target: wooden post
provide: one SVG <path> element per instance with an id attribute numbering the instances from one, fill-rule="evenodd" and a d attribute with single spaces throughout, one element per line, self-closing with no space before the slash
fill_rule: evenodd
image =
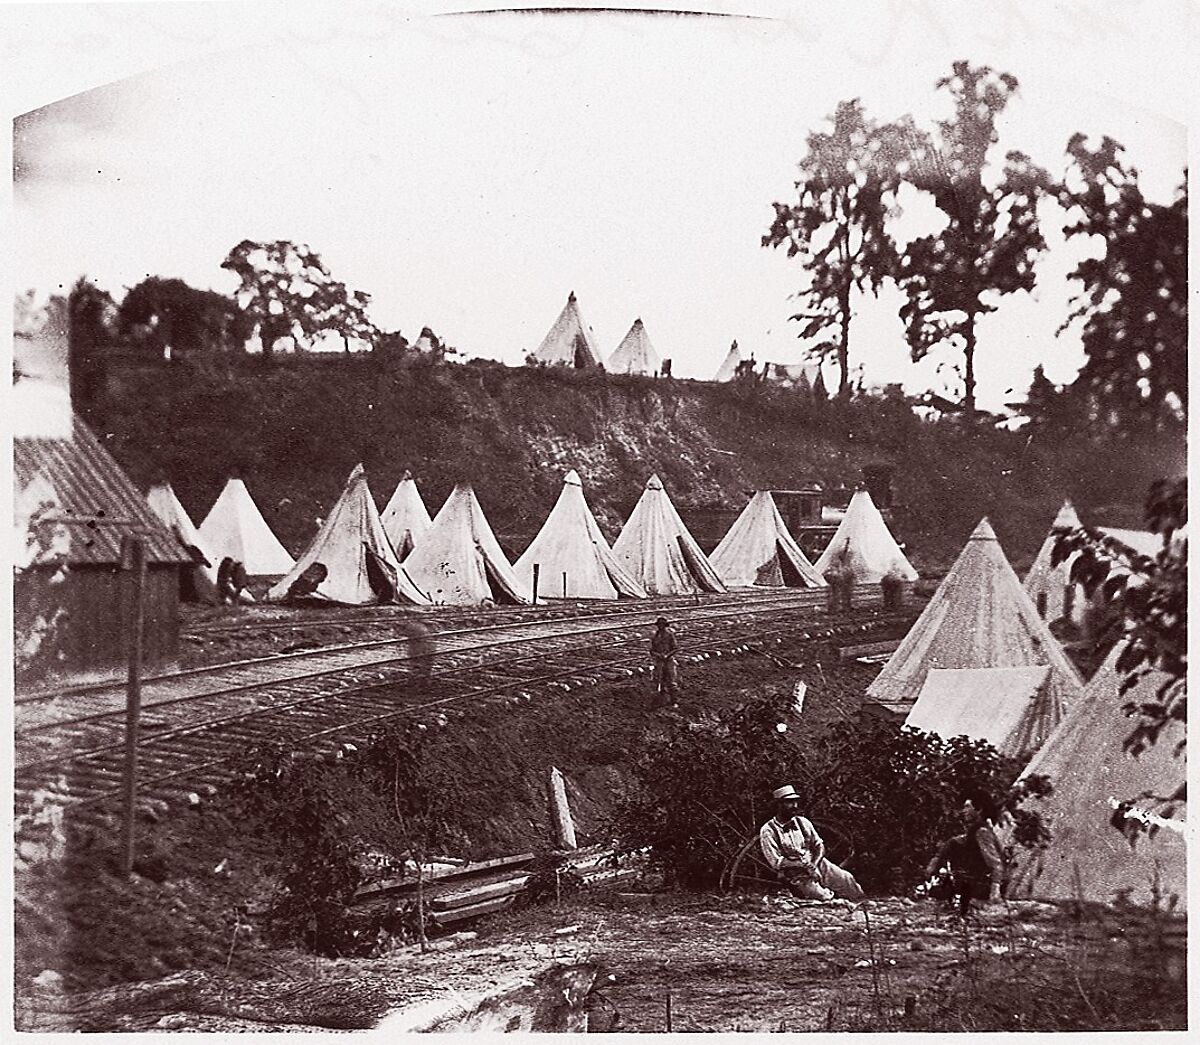
<path id="1" fill-rule="evenodd" d="M 568 576 L 565 570 L 562 575 L 562 592 L 564 600 L 567 596 L 567 578 Z"/>
<path id="2" fill-rule="evenodd" d="M 540 570 L 540 564 L 534 562 L 533 567 L 532 596 L 533 604 L 537 606 L 538 600 L 538 590 Z"/>
<path id="3" fill-rule="evenodd" d="M 561 773 L 555 766 L 550 769 L 550 799 L 555 840 L 560 849 L 577 849 L 576 835 L 565 788 L 565 783 Z"/>
<path id="4" fill-rule="evenodd" d="M 137 750 L 141 697 L 140 687 L 144 620 L 144 594 L 146 565 L 144 540 L 139 537 L 127 537 L 123 539 L 122 566 L 130 572 L 129 616 L 127 636 L 128 661 L 124 777 L 123 785 L 124 811 L 122 838 L 122 870 L 125 877 L 131 873 L 134 859 L 134 825 L 137 788 Z"/>

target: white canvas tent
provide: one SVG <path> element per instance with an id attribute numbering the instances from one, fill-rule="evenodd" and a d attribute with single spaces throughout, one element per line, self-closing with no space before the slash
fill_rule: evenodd
<path id="1" fill-rule="evenodd" d="M 737 374 L 737 369 L 742 360 L 741 354 L 735 339 L 732 344 L 725 358 L 713 378 L 713 382 L 727 382 L 733 380 Z"/>
<path id="2" fill-rule="evenodd" d="M 352 470 L 338 500 L 328 514 L 313 540 L 289 573 L 269 590 L 267 598 L 274 601 L 314 598 L 347 605 L 362 605 L 398 602 L 427 603 L 428 599 L 411 581 L 399 563 L 384 531 L 361 464 Z"/>
<path id="3" fill-rule="evenodd" d="M 710 556 L 712 567 L 727 586 L 818 587 L 826 583 L 804 554 L 789 532 L 769 491 L 757 491 Z"/>
<path id="4" fill-rule="evenodd" d="M 1046 685 L 1050 670 L 1048 666 L 1010 668 L 930 669 L 917 699 L 903 724 L 948 739 L 960 736 L 987 742 L 1005 757 L 1027 757 L 1039 749 L 1063 717 L 1062 706 L 1051 699 Z"/>
<path id="5" fill-rule="evenodd" d="M 1149 531 L 1127 529 L 1108 527 L 1099 527 L 1099 532 L 1105 536 L 1120 543 L 1133 552 L 1151 558 L 1155 558 L 1162 552 L 1164 544 L 1162 535 Z"/>
<path id="6" fill-rule="evenodd" d="M 644 598 L 647 592 L 618 562 L 586 502 L 579 475 L 572 469 L 565 478 L 559 497 L 539 532 L 514 565 L 514 571 L 524 586 L 532 591 L 534 564 L 539 566 L 539 594 L 549 598 L 614 599 L 620 596 Z"/>
<path id="7" fill-rule="evenodd" d="M 642 320 L 638 318 L 608 360 L 606 369 L 612 373 L 648 375 L 652 376 L 658 373 L 662 365 L 661 357 L 651 343 L 645 330 Z"/>
<path id="8" fill-rule="evenodd" d="M 385 532 L 398 559 L 403 562 L 414 547 L 427 533 L 431 524 L 431 519 L 415 482 L 407 470 L 396 487 L 380 517 Z"/>
<path id="9" fill-rule="evenodd" d="M 828 545 L 815 564 L 816 570 L 823 575 L 838 561 L 843 561 L 853 574 L 855 583 L 864 584 L 878 582 L 896 566 L 907 581 L 917 580 L 918 575 L 891 534 L 881 514 L 866 490 L 859 490 L 854 493 L 846 512 Z"/>
<path id="10" fill-rule="evenodd" d="M 1046 699 L 1065 711 L 1082 690 L 1082 680 L 1020 584 L 986 518 L 981 521 L 929 603 L 867 691 L 868 698 L 906 716 L 921 692 L 930 669 L 1016 668 L 1048 665 L 1052 669 L 1045 684 Z"/>
<path id="11" fill-rule="evenodd" d="M 578 367 L 591 367 L 599 365 L 600 355 L 591 329 L 584 321 L 573 290 L 565 306 L 553 325 L 533 355 L 536 362 L 548 365 L 562 365 Z"/>
<path id="12" fill-rule="evenodd" d="M 270 529 L 241 479 L 230 479 L 197 531 L 205 546 L 219 559 L 227 557 L 242 563 L 249 576 L 279 576 L 288 573 L 295 563 Z"/>
<path id="13" fill-rule="evenodd" d="M 651 475 L 642 495 L 613 546 L 613 551 L 619 563 L 650 595 L 698 593 L 704 591 L 725 592 L 725 586 L 680 518 L 657 475 Z"/>
<path id="14" fill-rule="evenodd" d="M 531 591 L 518 577 L 501 549 L 470 484 L 458 484 L 434 518 L 428 532 L 404 562 L 404 568 L 412 580 L 437 604 L 476 605 L 486 601 L 523 604 L 531 601 Z"/>
<path id="15" fill-rule="evenodd" d="M 1024 581 L 1024 588 L 1036 605 L 1041 616 L 1049 623 L 1066 617 L 1078 626 L 1082 622 L 1086 605 L 1086 596 L 1081 585 L 1070 583 L 1070 570 L 1077 555 L 1072 556 L 1055 566 L 1050 565 L 1057 540 L 1056 529 L 1076 528 L 1081 525 L 1079 518 L 1069 500 L 1065 499 Z"/>
<path id="16" fill-rule="evenodd" d="M 1048 776 L 1054 791 L 1046 797 L 1029 799 L 1022 807 L 1040 815 L 1053 836 L 1046 849 L 1019 857 L 1008 895 L 1049 900 L 1083 899 L 1110 903 L 1125 898 L 1135 903 L 1152 903 L 1156 885 L 1164 907 L 1173 895 L 1186 908 L 1186 848 L 1180 820 L 1157 822 L 1156 804 L 1138 798 L 1145 793 L 1169 797 L 1186 778 L 1186 757 L 1174 755 L 1176 744 L 1183 736 L 1183 725 L 1175 722 L 1161 733 L 1156 744 L 1135 758 L 1122 748 L 1136 721 L 1122 713 L 1124 703 L 1154 702 L 1165 675 L 1150 673 L 1126 694 L 1119 694 L 1121 676 L 1115 669 L 1121 646 L 1114 649 L 1072 709 L 1021 774 Z M 1133 813 L 1118 817 L 1118 804 L 1135 799 Z M 1158 823 L 1154 837 L 1138 830 L 1139 826 Z M 1134 841 L 1112 825 L 1115 816 Z"/>
<path id="17" fill-rule="evenodd" d="M 152 486 L 147 495 L 147 501 L 152 511 L 176 536 L 186 547 L 195 549 L 209 562 L 207 567 L 201 565 L 202 572 L 211 583 L 215 584 L 220 560 L 217 556 L 206 548 L 204 542 L 178 498 L 169 482 L 162 482 Z"/>

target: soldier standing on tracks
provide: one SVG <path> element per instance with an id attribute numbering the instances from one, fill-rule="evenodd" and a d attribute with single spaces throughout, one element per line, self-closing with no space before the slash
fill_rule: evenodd
<path id="1" fill-rule="evenodd" d="M 677 704 L 677 640 L 666 617 L 660 617 L 656 622 L 656 630 L 651 640 L 651 654 L 654 665 L 655 699 L 653 707 L 661 707 Z"/>

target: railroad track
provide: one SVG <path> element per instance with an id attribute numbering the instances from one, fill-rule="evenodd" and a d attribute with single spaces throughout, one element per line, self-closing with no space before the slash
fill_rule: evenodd
<path id="1" fill-rule="evenodd" d="M 638 673 L 629 663 L 645 659 L 646 627 L 662 610 L 657 606 L 563 620 L 492 625 L 436 634 L 433 663 L 406 638 L 378 640 L 159 677 L 147 685 L 139 750 L 141 795 L 165 801 L 216 788 L 247 749 L 265 741 L 322 751 L 365 736 L 391 718 L 412 717 L 440 720 L 464 701 L 518 703 L 546 692 Z M 95 810 L 119 797 L 124 743 L 123 693 L 113 686 L 72 693 L 61 701 L 27 698 L 16 709 L 16 787 L 18 809 L 50 781 L 59 781 L 71 805 Z M 684 658 L 698 659 L 746 648 L 788 626 L 858 631 L 884 619 L 877 609 L 878 593 L 859 593 L 856 616 L 832 621 L 823 615 L 824 591 L 801 591 L 737 602 L 674 608 Z"/>

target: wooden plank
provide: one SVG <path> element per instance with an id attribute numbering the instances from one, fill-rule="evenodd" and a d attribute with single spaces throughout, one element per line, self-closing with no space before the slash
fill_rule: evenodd
<path id="1" fill-rule="evenodd" d="M 513 904 L 515 900 L 515 895 L 508 895 L 497 898 L 447 911 L 434 911 L 430 913 L 429 920 L 435 924 L 441 926 L 468 919 L 486 915 L 505 909 Z"/>
<path id="2" fill-rule="evenodd" d="M 511 895 L 524 890 L 532 876 L 525 874 L 510 879 L 436 897 L 430 901 L 430 906 L 436 911 L 451 910 L 503 896 Z"/>
<path id="3" fill-rule="evenodd" d="M 535 853 L 524 853 L 513 856 L 497 858 L 435 873 L 426 876 L 426 884 L 442 884 L 457 880 L 467 880 L 478 875 L 505 868 L 519 869 L 533 861 Z M 401 878 L 389 879 L 361 887 L 355 894 L 355 900 L 377 897 L 384 894 L 396 892 L 403 893 L 416 891 L 416 880 L 411 876 L 405 876 Z"/>
<path id="4" fill-rule="evenodd" d="M 839 648 L 839 658 L 845 660 L 893 653 L 900 644 L 901 639 L 892 639 L 882 641 Z"/>

